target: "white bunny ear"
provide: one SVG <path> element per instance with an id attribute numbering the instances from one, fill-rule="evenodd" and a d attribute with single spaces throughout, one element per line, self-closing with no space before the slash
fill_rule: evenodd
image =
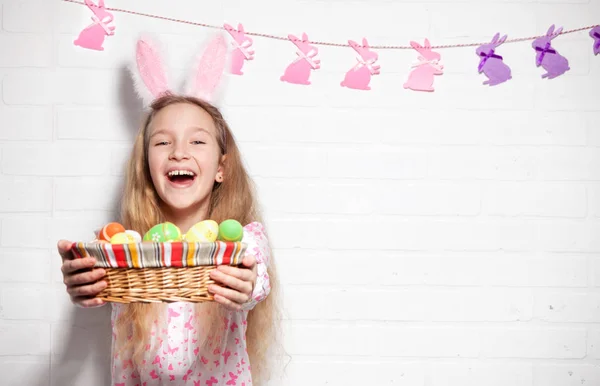
<path id="1" fill-rule="evenodd" d="M 215 93 L 217 92 L 223 78 L 228 59 L 228 52 L 226 40 L 222 33 L 217 33 L 208 43 L 197 58 L 196 62 L 192 67 L 192 72 L 185 82 L 185 94 L 211 102 L 215 99 Z"/>
<path id="2" fill-rule="evenodd" d="M 137 93 L 143 101 L 146 108 L 152 101 L 165 94 L 170 93 L 170 89 L 165 66 L 162 59 L 162 49 L 157 39 L 152 38 L 149 34 L 145 34 L 136 41 L 135 59 L 129 67 L 134 83 L 135 88 Z"/>

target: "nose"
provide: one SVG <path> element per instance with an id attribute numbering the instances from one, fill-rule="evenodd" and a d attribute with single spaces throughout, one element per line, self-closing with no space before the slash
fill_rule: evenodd
<path id="1" fill-rule="evenodd" d="M 172 150 L 169 156 L 169 159 L 177 160 L 188 159 L 189 157 L 187 149 L 186 144 L 181 142 L 176 142 L 172 148 Z"/>

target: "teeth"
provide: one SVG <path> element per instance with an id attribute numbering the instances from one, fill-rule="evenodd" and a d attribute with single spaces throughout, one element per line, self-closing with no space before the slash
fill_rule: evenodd
<path id="1" fill-rule="evenodd" d="M 190 171 L 184 170 L 175 170 L 168 173 L 168 176 L 185 175 L 194 176 L 194 173 Z"/>

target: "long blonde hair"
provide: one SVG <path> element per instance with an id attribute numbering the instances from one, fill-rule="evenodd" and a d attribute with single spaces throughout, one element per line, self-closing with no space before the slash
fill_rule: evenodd
<path id="1" fill-rule="evenodd" d="M 238 147 L 227 123 L 218 109 L 205 101 L 187 96 L 168 95 L 158 99 L 151 105 L 151 109 L 136 137 L 126 173 L 126 181 L 121 210 L 121 220 L 126 229 L 131 229 L 143 234 L 153 226 L 165 221 L 161 209 L 160 200 L 151 179 L 147 155 L 149 132 L 148 128 L 157 112 L 167 106 L 178 103 L 187 103 L 200 107 L 212 117 L 217 131 L 217 139 L 222 155 L 227 155 L 223 168 L 224 180 L 214 185 L 210 199 L 208 218 L 220 222 L 231 217 L 243 224 L 261 220 L 252 182 L 243 164 Z M 271 363 L 271 355 L 278 352 L 280 324 L 279 284 L 272 253 L 268 271 L 271 288 L 269 295 L 249 312 L 247 320 L 246 343 L 252 370 L 253 383 L 257 385 L 269 378 Z M 141 368 L 145 349 L 150 340 L 151 327 L 164 313 L 166 304 L 152 304 L 132 303 L 125 306 L 124 312 L 117 318 L 116 326 L 119 340 L 116 344 L 120 351 L 132 350 L 134 364 Z M 203 335 L 216 333 L 227 311 L 217 303 L 197 303 L 196 311 L 203 310 L 208 319 L 201 322 L 207 327 Z"/>

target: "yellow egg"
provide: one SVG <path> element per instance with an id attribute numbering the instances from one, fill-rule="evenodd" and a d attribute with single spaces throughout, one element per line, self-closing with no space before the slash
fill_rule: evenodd
<path id="1" fill-rule="evenodd" d="M 212 242 L 216 241 L 218 235 L 219 229 L 218 222 L 211 220 L 205 220 L 195 224 L 185 235 L 185 241 L 190 242 Z"/>
<path id="2" fill-rule="evenodd" d="M 125 233 L 131 236 L 135 243 L 136 242 L 140 242 L 142 241 L 142 237 L 141 236 L 137 231 L 131 230 L 126 230 Z"/>
<path id="3" fill-rule="evenodd" d="M 121 244 L 132 243 L 136 242 L 135 237 L 132 235 L 128 233 L 124 232 L 121 232 L 116 234 L 111 237 L 110 242 L 112 244 Z"/>

